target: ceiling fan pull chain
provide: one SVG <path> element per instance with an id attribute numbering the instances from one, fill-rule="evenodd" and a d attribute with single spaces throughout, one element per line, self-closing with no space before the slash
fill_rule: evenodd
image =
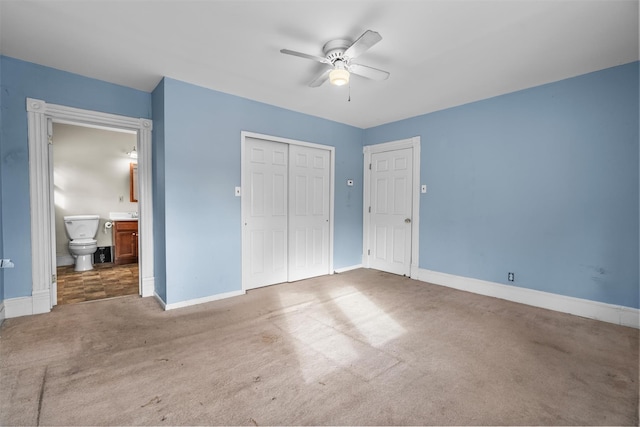
<path id="1" fill-rule="evenodd" d="M 351 82 L 349 82 L 348 85 L 348 102 L 352 101 L 351 100 L 350 90 L 351 88 Z"/>

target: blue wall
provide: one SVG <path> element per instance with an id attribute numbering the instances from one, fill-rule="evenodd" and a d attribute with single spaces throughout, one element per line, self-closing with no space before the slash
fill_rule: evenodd
<path id="1" fill-rule="evenodd" d="M 26 296 L 30 296 L 32 288 L 31 267 L 29 177 L 26 98 L 30 97 L 43 100 L 50 103 L 140 118 L 151 118 L 151 94 L 22 61 L 7 57 L 0 56 L 0 66 L 2 73 L 2 140 L 0 148 L 2 195 L 2 221 L 3 255 L 13 260 L 16 268 L 4 270 L 4 299 Z"/>
<path id="2" fill-rule="evenodd" d="M 164 130 L 165 124 L 164 107 L 165 103 L 164 92 L 164 79 L 155 89 L 152 93 L 153 126 L 152 139 L 152 175 L 153 213 L 154 221 L 153 225 L 154 265 L 155 291 L 158 296 L 164 301 L 166 301 L 166 261 L 165 208 L 165 134 Z"/>
<path id="3" fill-rule="evenodd" d="M 365 130 L 365 145 L 421 136 L 421 183 L 428 184 L 428 192 L 420 200 L 420 268 L 631 307 L 639 307 L 639 91 L 639 66 L 636 62 L 625 65 L 498 97 Z M 507 272 L 515 272 L 515 283 L 507 282 Z"/>
<path id="4" fill-rule="evenodd" d="M 240 289 L 240 199 L 234 196 L 233 188 L 240 184 L 240 131 L 245 130 L 336 146 L 336 181 L 343 184 L 349 178 L 355 178 L 357 186 L 336 185 L 334 267 L 338 268 L 361 263 L 362 161 L 362 130 L 344 125 L 209 90 L 170 79 L 163 80 L 152 94 L 131 89 L 6 57 L 0 57 L 2 74 L 2 143 L 0 150 L 2 161 L 1 181 L 2 185 L 1 234 L 3 255 L 14 260 L 16 268 L 3 271 L 4 279 L 4 299 L 31 295 L 31 262 L 26 97 L 32 97 L 56 104 L 154 120 L 153 145 L 154 238 L 156 291 L 164 301 L 173 303 Z"/>
<path id="5" fill-rule="evenodd" d="M 503 283 L 509 270 L 517 275 L 512 285 L 638 308 L 640 185 L 638 136 L 638 62 L 491 99 L 364 130 L 294 112 L 165 78 L 151 94 L 0 56 L 1 89 L 0 175 L 2 202 L 0 213 L 0 256 L 14 260 L 16 267 L 0 273 L 0 300 L 31 295 L 31 271 L 26 97 L 41 98 L 46 102 L 154 120 L 153 157 L 154 235 L 156 291 L 168 304 L 240 290 L 241 256 L 240 199 L 235 197 L 232 189 L 240 184 L 240 134 L 242 130 L 336 146 L 335 237 L 334 268 L 361 264 L 362 246 L 362 145 L 422 136 L 421 182 L 429 185 L 429 192 L 421 198 L 420 268 Z M 344 185 L 348 178 L 356 180 L 354 188 Z"/>
<path id="6" fill-rule="evenodd" d="M 234 187 L 240 185 L 241 175 L 240 150 L 241 130 L 328 145 L 336 147 L 336 162 L 334 268 L 340 268 L 360 264 L 362 251 L 362 129 L 340 124 L 166 78 L 153 94 L 162 90 L 164 94 L 164 166 L 164 224 L 158 224 L 166 240 L 166 303 L 172 303 L 241 290 L 241 209 L 240 198 L 234 196 Z M 357 184 L 352 187 L 345 186 L 347 178 L 354 178 Z"/>
<path id="7" fill-rule="evenodd" d="M 2 80 L 2 67 L 0 61 L 0 165 L 2 165 L 2 157 L 3 159 L 2 150 L 3 143 L 2 145 L 3 137 L 3 124 L 2 119 L 4 114 L 3 111 L 3 98 L 4 88 Z M 4 258 L 4 252 L 3 248 L 4 246 L 2 212 L 2 203 L 3 197 L 2 174 L 0 169 L 0 258 Z M 0 304 L 2 304 L 4 300 L 4 269 L 0 269 Z"/>

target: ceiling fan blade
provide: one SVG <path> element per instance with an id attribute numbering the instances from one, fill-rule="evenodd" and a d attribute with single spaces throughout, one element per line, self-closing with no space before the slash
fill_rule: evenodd
<path id="1" fill-rule="evenodd" d="M 374 31 L 368 30 L 360 36 L 344 53 L 344 56 L 352 59 L 356 58 L 366 51 L 381 40 L 382 38 L 379 33 Z"/>
<path id="2" fill-rule="evenodd" d="M 280 51 L 281 53 L 300 57 L 313 60 L 319 62 L 327 64 L 331 64 L 331 63 L 328 59 L 321 57 L 313 55 L 311 55 L 299 52 L 286 49 L 281 49 Z"/>
<path id="3" fill-rule="evenodd" d="M 333 68 L 328 68 L 324 70 L 309 83 L 309 87 L 318 87 L 322 85 L 329 77 L 329 74 L 332 69 Z"/>
<path id="4" fill-rule="evenodd" d="M 387 80 L 391 73 L 368 66 L 357 64 L 353 64 L 353 63 L 348 66 L 350 72 L 357 75 L 367 78 L 375 80 Z"/>

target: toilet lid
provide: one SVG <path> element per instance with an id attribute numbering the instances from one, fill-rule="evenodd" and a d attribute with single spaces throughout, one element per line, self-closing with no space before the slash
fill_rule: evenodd
<path id="1" fill-rule="evenodd" d="M 71 241 L 69 244 L 72 246 L 80 246 L 89 245 L 97 243 L 97 241 L 93 239 L 78 239 Z"/>

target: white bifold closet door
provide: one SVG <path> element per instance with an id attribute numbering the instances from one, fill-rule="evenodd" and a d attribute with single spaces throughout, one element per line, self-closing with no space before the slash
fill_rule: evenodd
<path id="1" fill-rule="evenodd" d="M 330 151 L 311 147 L 294 145 L 254 138 L 245 138 L 245 158 L 243 166 L 243 243 L 243 281 L 245 290 L 282 282 L 293 281 L 329 273 Z"/>
<path id="2" fill-rule="evenodd" d="M 290 145 L 289 150 L 290 159 L 289 174 L 289 273 L 288 281 L 294 281 L 329 273 L 329 228 L 330 166 L 329 151 L 310 147 Z"/>
<path id="3" fill-rule="evenodd" d="M 249 289 L 287 281 L 288 269 L 288 145 L 259 139 L 247 138 L 245 148 L 245 162 L 243 169 L 245 186 L 242 198 L 244 216 L 243 269 L 245 287 Z"/>

